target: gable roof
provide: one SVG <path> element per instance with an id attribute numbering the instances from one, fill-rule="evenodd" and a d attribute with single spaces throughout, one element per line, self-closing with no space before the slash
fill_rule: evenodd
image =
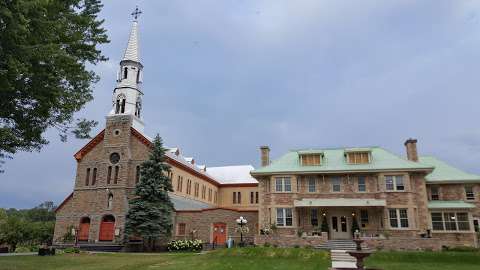
<path id="1" fill-rule="evenodd" d="M 250 175 L 250 172 L 254 170 L 254 167 L 251 165 L 235 165 L 237 166 L 232 166 L 210 167 L 206 168 L 207 173 L 212 176 L 219 181 L 221 185 L 250 185 L 254 186 L 258 185 L 258 181 Z"/>
<path id="2" fill-rule="evenodd" d="M 450 165 L 443 161 L 431 156 L 419 156 L 419 161 L 425 164 L 435 167 L 435 169 L 431 173 L 426 176 L 427 183 L 455 183 L 476 182 L 480 182 L 480 176 L 478 175 L 467 173 L 461 170 Z"/>
<path id="3" fill-rule="evenodd" d="M 409 171 L 432 171 L 434 167 L 423 163 L 410 161 L 396 155 L 379 147 L 363 147 L 361 148 L 344 148 L 322 149 L 298 150 L 293 150 L 285 154 L 278 159 L 274 161 L 269 165 L 252 171 L 252 175 L 273 174 L 278 174 L 295 172 L 310 173 L 325 173 L 348 172 L 384 171 L 400 170 Z M 345 153 L 353 149 L 362 149 L 362 151 L 369 151 L 371 154 L 371 162 L 364 164 L 350 164 L 345 161 Z M 304 166 L 300 165 L 299 154 L 304 154 L 309 152 L 316 153 L 323 153 L 323 158 L 320 165 L 308 166 Z"/>

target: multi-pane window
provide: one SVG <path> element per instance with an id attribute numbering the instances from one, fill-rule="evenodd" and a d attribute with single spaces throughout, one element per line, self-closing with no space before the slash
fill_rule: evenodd
<path id="1" fill-rule="evenodd" d="M 217 203 L 218 196 L 217 191 L 214 191 L 214 203 Z"/>
<path id="2" fill-rule="evenodd" d="M 208 201 L 212 201 L 212 190 L 213 189 L 209 188 L 208 193 Z"/>
<path id="3" fill-rule="evenodd" d="M 302 166 L 317 166 L 321 164 L 321 155 L 319 154 L 304 154 L 300 156 Z"/>
<path id="4" fill-rule="evenodd" d="M 204 185 L 202 185 L 202 199 L 206 199 L 206 186 Z"/>
<path id="5" fill-rule="evenodd" d="M 233 204 L 241 204 L 241 192 L 233 192 Z"/>
<path id="6" fill-rule="evenodd" d="M 347 153 L 347 162 L 351 164 L 365 164 L 370 162 L 370 153 L 368 152 L 351 152 Z"/>
<path id="7" fill-rule="evenodd" d="M 182 192 L 183 188 L 183 176 L 182 178 L 179 174 L 179 176 L 177 176 L 177 191 Z"/>
<path id="8" fill-rule="evenodd" d="M 258 204 L 259 202 L 259 192 L 255 192 L 255 203 Z"/>
<path id="9" fill-rule="evenodd" d="M 465 191 L 466 199 L 469 200 L 475 200 L 475 194 L 474 196 L 473 186 L 465 186 Z"/>
<path id="10" fill-rule="evenodd" d="M 308 179 L 307 177 L 308 185 L 308 192 L 315 192 L 316 190 L 316 179 L 313 177 L 309 177 Z"/>
<path id="11" fill-rule="evenodd" d="M 363 209 L 364 210 L 360 210 L 360 220 L 362 227 L 365 227 L 369 222 L 369 220 L 368 211 Z"/>
<path id="12" fill-rule="evenodd" d="M 88 186 L 89 185 L 90 177 L 90 170 L 92 169 L 88 168 L 87 167 L 85 181 L 85 186 Z"/>
<path id="13" fill-rule="evenodd" d="M 197 197 L 199 196 L 199 183 L 194 183 L 194 196 Z"/>
<path id="14" fill-rule="evenodd" d="M 187 185 L 186 192 L 189 196 L 191 193 L 191 187 L 192 181 L 189 179 L 187 179 Z"/>
<path id="15" fill-rule="evenodd" d="M 409 226 L 408 217 L 408 213 L 407 209 L 389 209 L 389 213 L 390 227 L 395 228 L 408 228 Z"/>
<path id="16" fill-rule="evenodd" d="M 92 181 L 91 185 L 95 185 L 96 184 L 97 174 L 97 168 L 93 168 Z"/>
<path id="17" fill-rule="evenodd" d="M 291 186 L 291 178 L 289 177 L 276 177 L 275 180 L 276 192 L 290 192 L 292 191 Z"/>
<path id="18" fill-rule="evenodd" d="M 433 230 L 440 231 L 470 231 L 470 224 L 468 216 L 468 213 L 464 212 L 435 212 L 431 214 L 432 226 Z"/>
<path id="19" fill-rule="evenodd" d="M 178 224 L 177 235 L 181 236 L 184 236 L 186 233 L 186 224 L 184 223 L 180 223 Z"/>
<path id="20" fill-rule="evenodd" d="M 364 176 L 359 176 L 358 179 L 358 191 L 361 192 L 365 192 L 366 190 L 366 180 Z"/>
<path id="21" fill-rule="evenodd" d="M 385 180 L 386 188 L 387 191 L 401 191 L 405 190 L 404 182 L 403 177 L 402 175 L 397 175 L 395 176 L 391 175 L 387 175 L 389 176 L 385 176 Z"/>
<path id="22" fill-rule="evenodd" d="M 340 192 L 341 190 L 341 178 L 339 177 L 332 177 L 331 179 L 332 191 L 335 192 Z"/>
<path id="23" fill-rule="evenodd" d="M 437 186 L 430 186 L 430 199 L 433 200 L 439 200 L 439 187 Z"/>
<path id="24" fill-rule="evenodd" d="M 318 209 L 311 209 L 310 213 L 310 217 L 311 225 L 314 226 L 318 226 Z"/>
<path id="25" fill-rule="evenodd" d="M 250 204 L 254 204 L 255 200 L 254 201 L 255 197 L 254 199 L 255 195 L 254 192 L 250 192 Z"/>
<path id="26" fill-rule="evenodd" d="M 276 220 L 277 226 L 292 226 L 293 224 L 293 218 L 292 209 L 290 208 L 277 208 L 277 213 Z"/>

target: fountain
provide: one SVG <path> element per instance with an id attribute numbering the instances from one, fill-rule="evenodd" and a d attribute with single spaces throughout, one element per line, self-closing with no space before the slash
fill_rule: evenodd
<path id="1" fill-rule="evenodd" d="M 331 268 L 331 270 L 355 270 L 353 269 L 362 270 L 380 270 L 382 269 L 365 268 L 364 265 L 364 259 L 371 255 L 374 252 L 366 250 L 362 250 L 361 244 L 365 241 L 361 239 L 360 238 L 358 234 L 356 234 L 353 240 L 355 242 L 356 246 L 356 250 L 352 251 L 346 251 L 346 253 L 355 258 L 356 258 L 356 268 Z"/>

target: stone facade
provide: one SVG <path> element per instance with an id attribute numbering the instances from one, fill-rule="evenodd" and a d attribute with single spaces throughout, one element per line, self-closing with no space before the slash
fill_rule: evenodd
<path id="1" fill-rule="evenodd" d="M 256 210 L 252 211 L 246 211 L 231 209 L 216 208 L 199 211 L 177 211 L 175 217 L 175 222 L 177 227 L 175 231 L 175 239 L 200 239 L 206 243 L 213 243 L 213 224 L 220 223 L 226 224 L 226 239 L 231 238 L 237 242 L 239 242 L 240 237 L 240 233 L 236 231 L 237 226 L 236 221 L 242 215 L 247 221 L 246 227 L 247 226 L 250 232 L 244 234 L 245 239 L 248 241 L 253 242 L 254 235 L 256 235 L 258 230 L 258 215 Z M 180 224 L 185 224 L 185 234 L 181 235 L 179 234 L 178 225 Z"/>

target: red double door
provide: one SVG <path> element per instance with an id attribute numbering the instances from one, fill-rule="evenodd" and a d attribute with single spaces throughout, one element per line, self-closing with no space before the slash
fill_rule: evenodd
<path id="1" fill-rule="evenodd" d="M 88 241 L 89 237 L 89 233 L 90 223 L 81 223 L 80 225 L 78 239 L 80 241 Z"/>
<path id="2" fill-rule="evenodd" d="M 226 242 L 226 224 L 224 223 L 217 223 L 213 224 L 213 241 L 217 244 L 225 244 Z"/>
<path id="3" fill-rule="evenodd" d="M 99 238 L 100 241 L 113 241 L 114 237 L 115 224 L 115 220 L 113 217 L 109 216 L 106 216 L 102 221 L 100 225 L 100 229 Z"/>

